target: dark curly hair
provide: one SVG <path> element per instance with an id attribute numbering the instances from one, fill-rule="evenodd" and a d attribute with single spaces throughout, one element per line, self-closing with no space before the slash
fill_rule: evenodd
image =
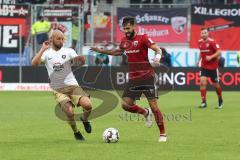
<path id="1" fill-rule="evenodd" d="M 124 26 L 129 23 L 132 25 L 136 24 L 135 23 L 135 18 L 131 16 L 127 16 L 125 17 L 124 17 L 122 22 L 122 26 Z"/>

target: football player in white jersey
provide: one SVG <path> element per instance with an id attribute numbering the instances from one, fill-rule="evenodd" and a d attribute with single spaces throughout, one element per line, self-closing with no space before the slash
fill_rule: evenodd
<path id="1" fill-rule="evenodd" d="M 84 65 L 85 61 L 84 56 L 77 55 L 75 51 L 71 48 L 67 48 L 63 47 L 64 41 L 64 34 L 59 30 L 54 30 L 50 33 L 49 41 L 44 42 L 41 48 L 37 54 L 36 54 L 32 60 L 32 65 L 35 66 L 39 65 L 42 62 L 44 62 L 47 69 L 50 80 L 50 85 L 53 90 L 53 93 L 58 104 L 59 103 L 62 109 L 66 115 L 68 123 L 69 123 L 73 131 L 76 140 L 85 140 L 81 133 L 78 129 L 74 117 L 74 113 L 73 106 L 82 106 L 83 110 L 84 110 L 83 115 L 80 119 L 83 123 L 86 132 L 91 134 L 92 129 L 88 119 L 92 109 L 92 105 L 88 94 L 84 92 L 82 88 L 78 84 L 76 79 L 72 72 L 71 65 L 71 60 L 77 61 Z"/>

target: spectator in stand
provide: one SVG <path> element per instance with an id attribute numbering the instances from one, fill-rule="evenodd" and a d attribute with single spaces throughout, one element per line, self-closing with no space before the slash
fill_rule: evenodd
<path id="1" fill-rule="evenodd" d="M 48 40 L 48 34 L 51 28 L 51 23 L 46 19 L 42 16 L 38 16 L 37 19 L 37 21 L 32 25 L 31 30 L 32 36 L 36 37 L 37 45 L 35 46 L 35 50 L 39 50 L 41 47 L 42 43 Z"/>
<path id="2" fill-rule="evenodd" d="M 31 30 L 32 28 L 32 34 L 34 37 L 35 35 L 37 39 L 37 43 L 40 45 L 42 45 L 42 43 L 48 40 L 48 32 L 50 31 L 51 27 L 51 23 L 42 16 L 38 16 L 37 19 L 37 21 L 33 24 Z"/>
<path id="3" fill-rule="evenodd" d="M 79 37 L 79 30 L 80 30 L 77 17 L 75 16 L 73 16 L 72 19 L 72 47 L 75 51 L 76 49 L 77 44 Z"/>

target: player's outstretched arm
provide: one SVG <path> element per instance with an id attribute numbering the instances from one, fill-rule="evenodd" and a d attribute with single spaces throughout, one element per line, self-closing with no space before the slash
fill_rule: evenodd
<path id="1" fill-rule="evenodd" d="M 91 47 L 90 50 L 93 51 L 104 54 L 114 56 L 119 56 L 123 54 L 124 50 L 120 49 L 108 50 L 104 50 L 97 47 Z"/>
<path id="2" fill-rule="evenodd" d="M 31 64 L 34 66 L 36 66 L 40 64 L 41 62 L 41 58 L 45 50 L 46 51 L 50 46 L 50 45 L 48 41 L 45 41 L 42 46 L 38 53 L 33 57 Z"/>

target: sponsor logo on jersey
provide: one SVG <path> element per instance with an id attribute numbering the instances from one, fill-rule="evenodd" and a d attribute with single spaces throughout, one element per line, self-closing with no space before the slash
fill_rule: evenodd
<path id="1" fill-rule="evenodd" d="M 59 71 L 63 70 L 64 69 L 64 65 L 58 62 L 56 63 L 54 63 L 53 66 L 53 70 L 58 72 Z"/>
<path id="2" fill-rule="evenodd" d="M 203 53 L 204 52 L 209 52 L 211 50 L 207 49 L 205 50 L 199 50 Z"/>
<path id="3" fill-rule="evenodd" d="M 138 49 L 136 50 L 128 50 L 127 49 L 126 54 L 136 53 L 139 53 L 141 51 Z"/>

